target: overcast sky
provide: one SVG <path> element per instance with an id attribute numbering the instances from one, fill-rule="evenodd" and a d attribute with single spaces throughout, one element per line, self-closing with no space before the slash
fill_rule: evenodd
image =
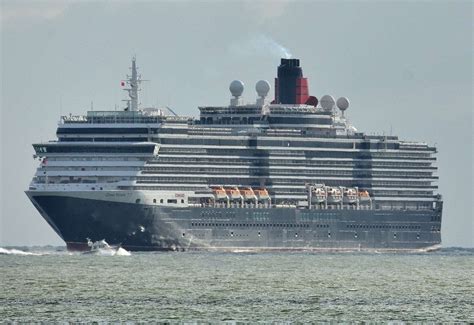
<path id="1" fill-rule="evenodd" d="M 250 101 L 255 100 L 254 84 L 259 79 L 273 80 L 279 60 L 286 50 L 301 61 L 312 95 L 346 96 L 352 101 L 346 115 L 361 132 L 398 135 L 401 139 L 424 141 L 438 147 L 440 191 L 445 200 L 442 230 L 444 246 L 474 247 L 473 196 L 473 1 L 279 1 L 275 2 L 239 1 L 181 1 L 177 2 L 79 1 L 28 2 L 0 0 L 1 4 L 1 203 L 0 245 L 64 244 L 45 222 L 24 194 L 38 164 L 33 158 L 32 143 L 54 139 L 60 114 L 84 114 L 93 103 L 95 110 L 113 110 L 125 96 L 120 89 L 120 81 L 128 71 L 131 57 L 135 54 L 143 77 L 150 80 L 143 86 L 142 103 L 150 105 L 168 105 L 180 114 L 197 116 L 197 106 L 229 104 L 228 83 L 238 78 L 245 83 L 244 99 Z"/>

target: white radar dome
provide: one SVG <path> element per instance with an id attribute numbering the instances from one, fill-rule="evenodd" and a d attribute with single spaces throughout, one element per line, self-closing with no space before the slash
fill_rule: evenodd
<path id="1" fill-rule="evenodd" d="M 236 97 L 240 97 L 242 95 L 244 88 L 244 84 L 242 81 L 238 80 L 235 80 L 230 83 L 229 87 L 230 93 L 231 91 L 232 96 Z"/>
<path id="2" fill-rule="evenodd" d="M 267 96 L 270 89 L 270 85 L 268 81 L 264 80 L 259 80 L 256 84 L 255 88 L 258 95 L 258 96 L 262 97 L 266 97 Z"/>
<path id="3" fill-rule="evenodd" d="M 329 95 L 325 95 L 321 98 L 320 103 L 321 107 L 326 110 L 331 110 L 333 109 L 335 105 L 335 101 L 333 97 Z"/>
<path id="4" fill-rule="evenodd" d="M 336 105 L 341 111 L 345 111 L 349 106 L 350 102 L 349 101 L 346 97 L 340 97 L 337 101 Z"/>

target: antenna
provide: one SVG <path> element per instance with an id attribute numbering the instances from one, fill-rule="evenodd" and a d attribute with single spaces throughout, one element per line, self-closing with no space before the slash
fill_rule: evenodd
<path id="1" fill-rule="evenodd" d="M 62 95 L 60 95 L 59 102 L 60 117 L 62 114 Z"/>
<path id="2" fill-rule="evenodd" d="M 165 106 L 167 110 L 173 114 L 175 115 L 173 116 L 177 116 L 179 115 L 175 113 L 170 107 L 166 106 Z"/>

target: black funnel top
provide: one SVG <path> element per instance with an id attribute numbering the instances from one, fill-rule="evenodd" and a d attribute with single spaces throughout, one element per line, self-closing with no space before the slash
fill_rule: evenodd
<path id="1" fill-rule="evenodd" d="M 276 91 L 276 99 L 277 103 L 286 104 L 298 104 L 297 91 L 298 80 L 303 77 L 303 74 L 299 59 L 283 59 L 282 57 L 280 66 L 278 68 L 277 76 L 278 76 L 275 87 Z"/>
<path id="2" fill-rule="evenodd" d="M 302 69 L 300 66 L 300 60 L 298 59 L 283 59 L 282 57 L 280 66 L 278 68 L 278 78 L 291 77 L 296 78 L 301 77 L 303 76 Z"/>

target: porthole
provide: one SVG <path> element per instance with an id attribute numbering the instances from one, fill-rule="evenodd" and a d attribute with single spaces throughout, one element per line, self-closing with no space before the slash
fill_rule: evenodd
<path id="1" fill-rule="evenodd" d="M 153 199 L 153 203 L 156 203 L 156 199 Z"/>

